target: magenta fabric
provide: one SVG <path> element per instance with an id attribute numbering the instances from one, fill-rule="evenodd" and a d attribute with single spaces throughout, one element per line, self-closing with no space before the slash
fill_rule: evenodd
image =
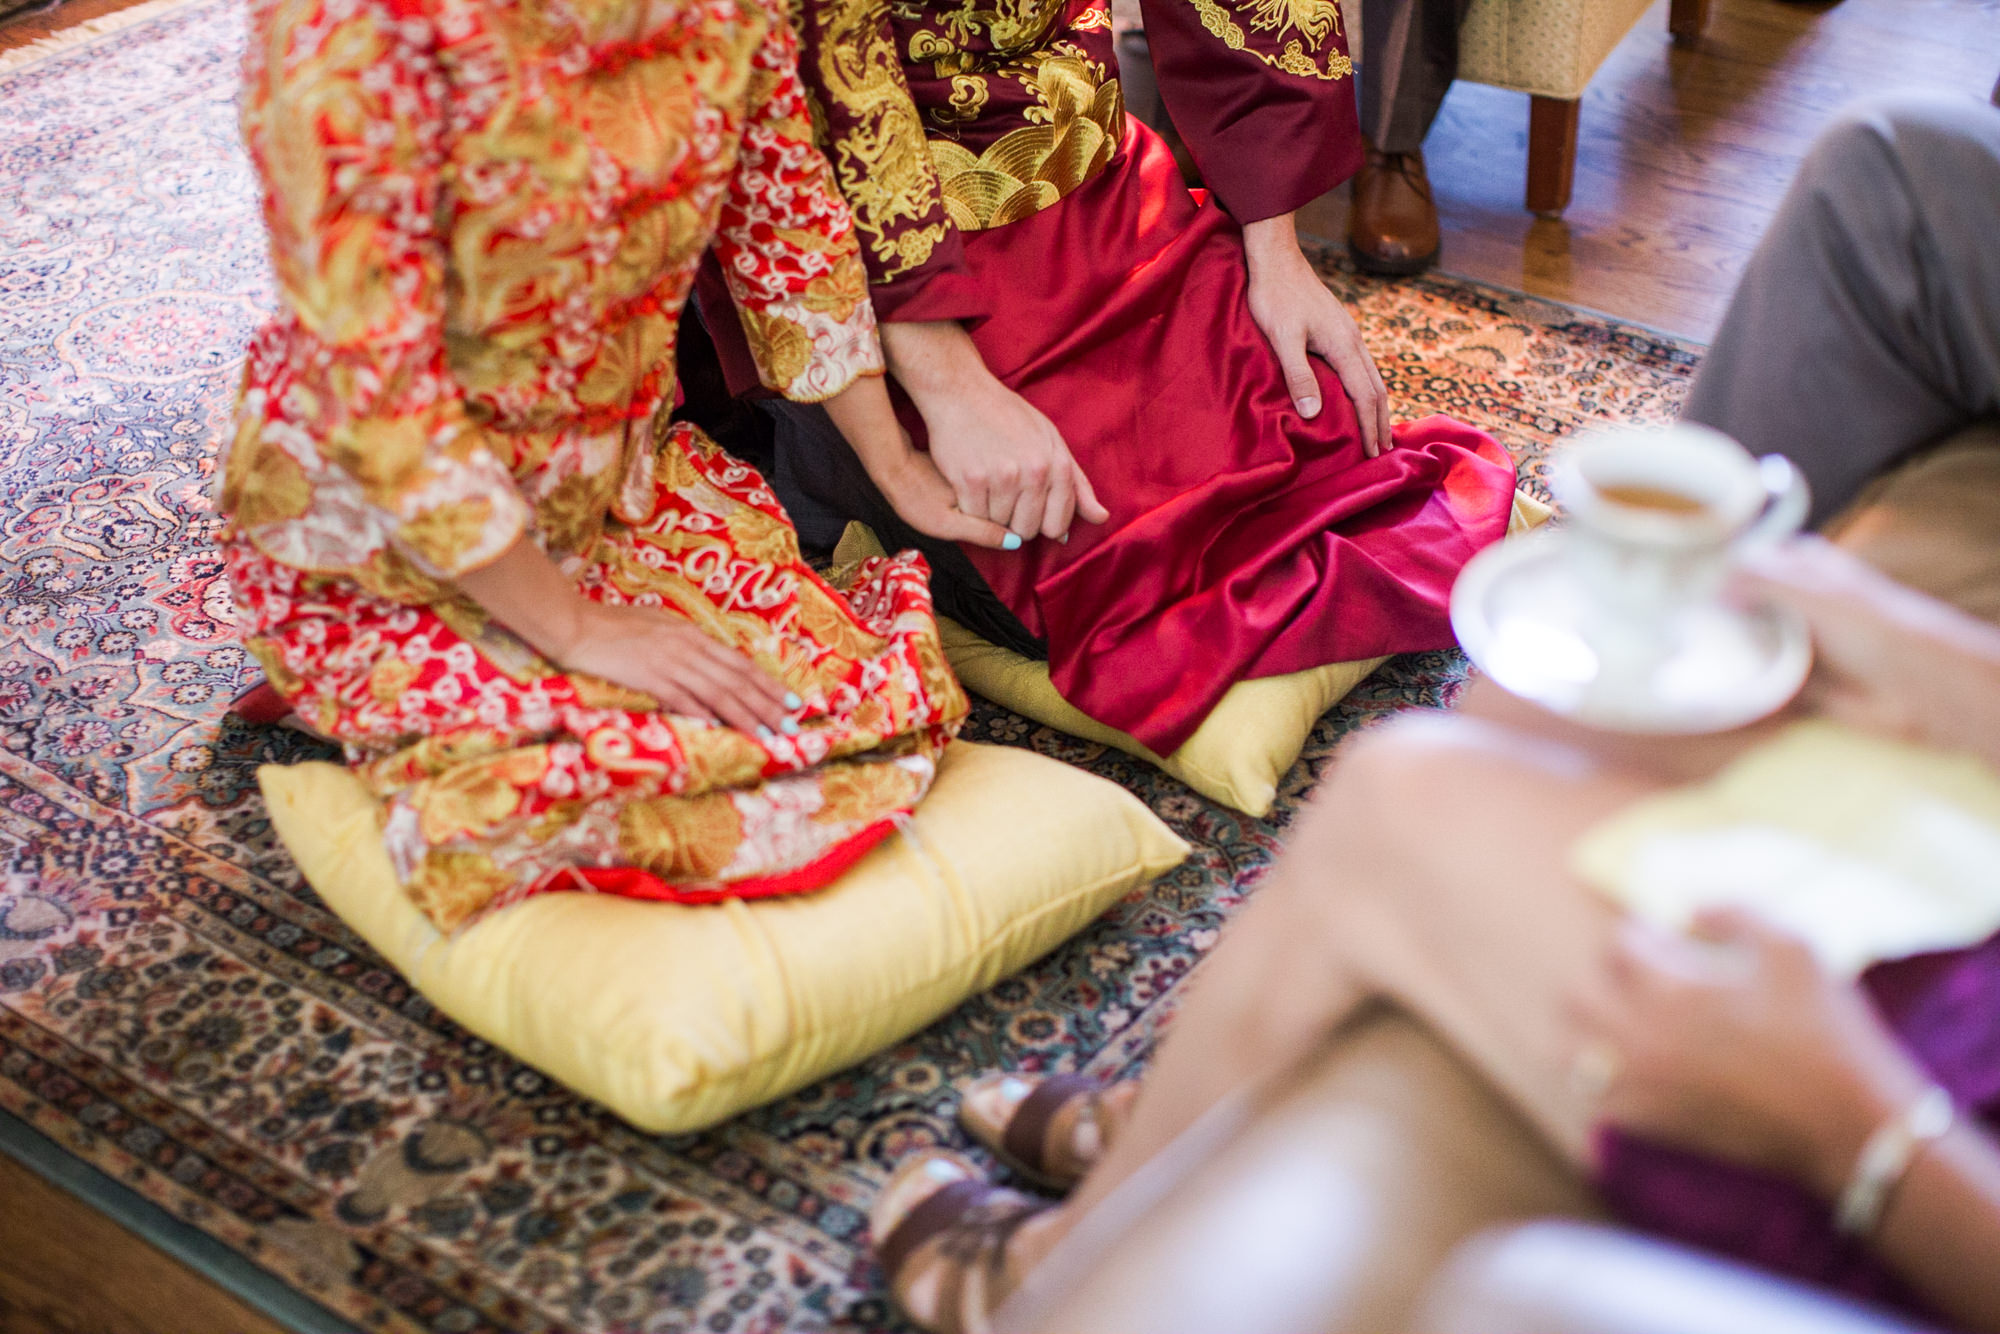
<path id="1" fill-rule="evenodd" d="M 1178 748 L 1236 681 L 1453 643 L 1447 615 L 1449 587 L 1468 558 L 1506 533 L 1516 478 L 1506 450 L 1480 430 L 1437 416 L 1396 428 L 1397 448 L 1366 459 L 1351 405 L 1332 371 L 1316 361 L 1325 408 L 1311 421 L 1294 409 L 1276 356 L 1249 314 L 1240 228 L 1216 204 L 1191 198 L 1159 138 L 1133 121 L 1121 153 L 1096 177 L 1053 206 L 1001 228 L 966 235 L 964 268 L 935 275 L 900 313 L 914 319 L 933 301 L 948 309 L 975 292 L 993 296 L 971 335 L 994 374 L 1051 417 L 1113 515 L 1106 525 L 1074 524 L 1068 545 L 1038 538 L 1016 553 L 965 548 L 980 573 L 1024 625 L 1048 641 L 1052 681 L 1068 702 L 1163 754 Z M 904 416 L 921 441 L 921 421 Z"/>
<path id="2" fill-rule="evenodd" d="M 1720 1252 L 1780 1274 L 1935 1319 L 1914 1294 L 1865 1247 L 1837 1234 L 1829 1206 L 1789 1180 L 1609 1131 L 1600 1138 L 1600 1185 L 1607 1203 L 1624 1222 L 1675 1240 Z M 2000 1131 L 2000 935 L 1970 949 L 1926 955 L 1877 965 L 1864 975 L 1861 985 L 1912 1056 L 1957 1100 L 1962 1114 L 1978 1118 L 1989 1131 Z"/>

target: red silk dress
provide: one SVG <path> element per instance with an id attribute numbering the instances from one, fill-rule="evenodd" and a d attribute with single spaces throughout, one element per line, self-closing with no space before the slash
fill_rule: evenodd
<path id="1" fill-rule="evenodd" d="M 1163 96 L 1216 197 L 1191 197 L 1159 139 L 1123 113 L 1109 13 L 1098 0 L 1035 0 L 997 10 L 959 0 L 803 0 L 801 75 L 816 106 L 819 141 L 853 210 L 878 317 L 888 321 L 963 320 L 992 372 L 1053 420 L 1113 516 L 1106 525 L 1076 524 L 1066 545 L 1038 538 L 1015 554 L 966 548 L 979 572 L 1028 630 L 1047 639 L 1052 681 L 1070 703 L 1165 754 L 1182 744 L 1234 682 L 1342 661 L 1448 645 L 1447 592 L 1467 558 L 1505 533 L 1516 479 L 1506 451 L 1483 433 L 1439 417 L 1397 427 L 1397 449 L 1366 459 L 1352 406 L 1322 365 L 1323 413 L 1309 422 L 1295 412 L 1276 356 L 1249 315 L 1240 223 L 1294 210 L 1352 174 L 1360 155 L 1351 69 L 1334 0 L 1146 0 L 1145 19 Z"/>

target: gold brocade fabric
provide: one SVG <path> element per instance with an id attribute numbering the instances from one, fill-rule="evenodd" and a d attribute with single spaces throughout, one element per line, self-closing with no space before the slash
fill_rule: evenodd
<path id="1" fill-rule="evenodd" d="M 794 17 L 801 39 L 801 73 L 813 105 L 816 131 L 855 216 L 872 279 L 879 284 L 922 270 L 952 230 L 974 231 L 1002 225 L 1048 206 L 1103 169 L 1124 137 L 1124 115 L 1107 4 L 1100 0 L 1005 0 L 989 6 L 974 0 L 802 0 Z"/>
<path id="2" fill-rule="evenodd" d="M 1124 112 L 1119 81 L 1079 55 L 1046 55 L 1033 64 L 1030 87 L 1038 99 L 1034 110 L 1048 118 L 1008 132 L 976 155 L 959 143 L 943 137 L 930 139 L 929 149 L 948 216 L 963 231 L 977 231 L 1015 221 L 1053 203 L 1096 174 L 1110 159 L 1124 135 Z M 972 75 L 955 75 L 954 81 L 979 90 L 975 96 L 983 107 L 988 100 L 984 82 Z"/>
<path id="3" fill-rule="evenodd" d="M 650 512 L 654 413 L 673 396 L 675 328 L 701 255 L 713 242 L 766 385 L 796 400 L 822 400 L 883 365 L 848 212 L 814 149 L 791 31 L 758 0 L 713 0 L 673 6 L 562 0 L 255 0 L 242 115 L 245 141 L 265 183 L 264 210 L 283 309 L 253 338 L 221 492 L 235 532 L 296 569 L 341 574 L 396 601 L 434 602 L 450 578 L 494 559 L 531 526 L 551 553 L 584 554 L 610 518 Z"/>
<path id="4" fill-rule="evenodd" d="M 224 551 L 239 631 L 273 685 L 312 728 L 337 741 L 380 805 L 383 846 L 412 901 L 446 930 L 533 892 L 572 887 L 685 902 L 808 891 L 827 884 L 919 801 L 968 706 L 939 648 L 922 560 L 889 557 L 837 589 L 812 572 L 764 479 L 683 423 L 655 430 L 673 390 L 676 324 L 700 259 L 714 249 L 766 385 L 797 400 L 825 399 L 883 364 L 849 213 L 814 146 L 790 27 L 769 0 L 253 0 L 242 128 L 261 181 L 280 309 L 253 340 L 223 472 Z M 653 609 L 744 655 L 792 693 L 783 726 L 742 733 L 577 669 L 583 653 L 551 661 L 458 589 L 526 536 L 543 546 L 586 602 Z"/>

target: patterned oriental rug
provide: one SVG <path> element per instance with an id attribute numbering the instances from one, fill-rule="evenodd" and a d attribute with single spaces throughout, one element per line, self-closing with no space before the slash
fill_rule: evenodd
<path id="1" fill-rule="evenodd" d="M 1267 866 L 1291 814 L 1346 733 L 1394 710 L 1448 704 L 1462 679 L 1462 660 L 1444 652 L 1395 660 L 1322 723 L 1270 821 L 1254 821 L 1208 804 L 1143 764 L 985 706 L 968 735 L 1045 752 L 1135 790 L 1197 848 L 1187 865 L 1120 904 L 1076 941 L 890 1052 L 711 1133 L 667 1140 L 643 1135 L 447 1022 L 321 907 L 275 842 L 252 780 L 256 766 L 326 754 L 294 733 L 237 724 L 223 709 L 254 677 L 232 635 L 206 491 L 246 335 L 272 297 L 251 178 L 237 144 L 234 104 L 242 18 L 232 0 L 165 0 L 53 47 L 0 60 L 0 849 L 0 1106 L 30 1138 L 157 1207 L 147 1215 L 259 1270 L 358 1327 L 404 1332 L 874 1329 L 893 1323 L 865 1245 L 864 1211 L 890 1163 L 915 1146 L 953 1141 L 952 1082 L 993 1067 L 1133 1072 L 1190 971 Z M 1591 420 L 1670 418 L 1699 352 L 1695 346 L 1554 305 L 1446 279 L 1369 283 L 1328 267 L 1326 280 L 1355 307 L 1404 414 L 1450 412 L 1498 434 L 1537 480 L 1549 444 Z"/>

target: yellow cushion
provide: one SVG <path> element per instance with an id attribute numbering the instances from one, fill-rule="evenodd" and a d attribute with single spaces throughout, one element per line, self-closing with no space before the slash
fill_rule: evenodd
<path id="1" fill-rule="evenodd" d="M 1109 782 L 1028 751 L 959 742 L 947 747 L 936 783 L 904 833 L 891 836 L 828 889 L 810 896 L 692 907 L 573 892 L 539 895 L 444 938 L 421 916 L 395 880 L 379 837 L 375 805 L 356 778 L 332 763 L 263 767 L 258 777 L 276 829 L 319 896 L 451 1019 L 651 1132 L 697 1130 L 821 1078 L 899 1040 L 1072 936 L 1118 898 L 1183 860 L 1188 848 L 1132 796 Z"/>
<path id="2" fill-rule="evenodd" d="M 995 645 L 949 619 L 939 617 L 941 636 L 948 660 L 966 688 L 1032 720 L 1142 758 L 1211 800 L 1261 818 L 1274 806 L 1279 782 L 1297 759 L 1316 722 L 1386 658 L 1336 664 L 1290 675 L 1242 682 L 1229 690 L 1193 735 L 1169 756 L 1159 756 L 1130 735 L 1099 722 L 1069 704 L 1052 685 L 1047 664 Z"/>
<path id="3" fill-rule="evenodd" d="M 967 628 L 940 617 L 941 636 L 950 663 L 966 688 L 1031 720 L 1144 759 L 1209 799 L 1260 818 L 1274 806 L 1278 785 L 1299 756 L 1316 722 L 1386 659 L 1337 663 L 1293 674 L 1241 682 L 1228 691 L 1193 735 L 1169 756 L 1159 756 L 1130 735 L 1094 720 L 1067 702 L 1052 684 L 1047 665 L 991 643 Z M 843 565 L 881 552 L 879 541 L 864 526 L 851 523 L 833 559 Z M 1524 493 L 1517 493 L 1509 533 L 1537 526 L 1550 516 L 1548 507 Z"/>

